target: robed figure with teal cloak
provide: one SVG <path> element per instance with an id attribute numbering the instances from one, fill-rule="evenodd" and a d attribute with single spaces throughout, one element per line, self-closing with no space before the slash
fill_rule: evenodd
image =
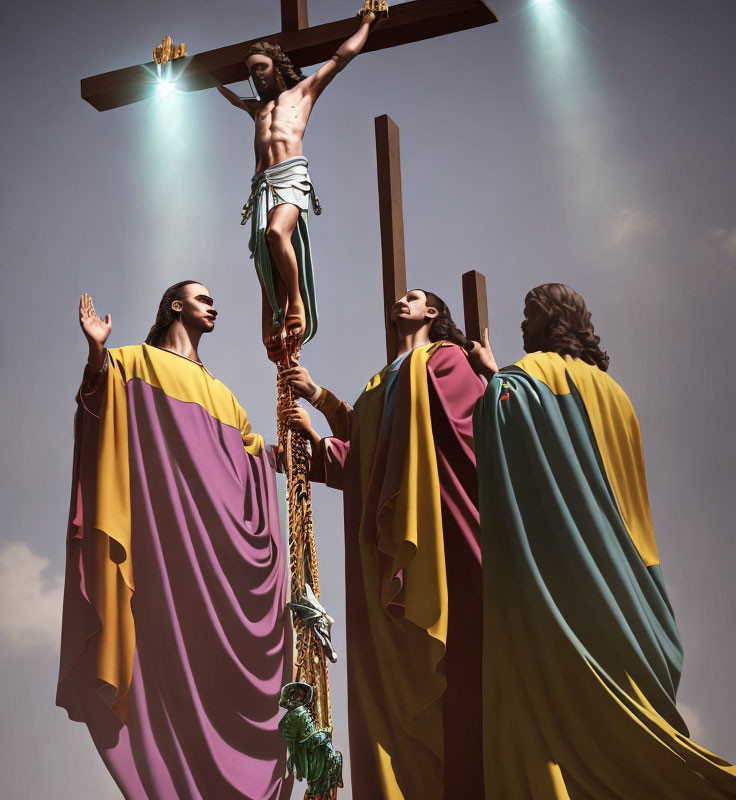
<path id="1" fill-rule="evenodd" d="M 675 703 L 683 661 L 681 641 L 665 587 L 652 528 L 639 425 L 628 396 L 607 373 L 608 357 L 601 351 L 582 298 L 566 286 L 548 283 L 528 294 L 524 329 L 526 357 L 493 376 L 475 409 L 474 432 L 479 478 L 484 597 L 483 691 L 485 792 L 487 800 L 610 800 L 699 800 L 736 797 L 736 768 L 693 742 Z"/>

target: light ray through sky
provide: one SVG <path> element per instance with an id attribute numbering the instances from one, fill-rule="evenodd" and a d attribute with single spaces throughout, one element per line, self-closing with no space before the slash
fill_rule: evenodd
<path id="1" fill-rule="evenodd" d="M 201 143 L 202 125 L 197 113 L 200 104 L 196 95 L 176 89 L 176 81 L 160 81 L 155 95 L 142 103 L 138 119 L 140 129 L 143 176 L 140 184 L 141 204 L 150 232 L 146 239 L 150 249 L 148 263 L 170 264 L 172 259 L 182 255 L 183 243 L 180 235 L 182 220 L 197 218 L 197 208 L 209 201 L 208 192 L 214 189 L 204 176 L 202 153 L 198 152 Z M 149 277 L 156 282 L 156 274 Z"/>
<path id="2" fill-rule="evenodd" d="M 614 170 L 611 155 L 611 141 L 615 112 L 606 102 L 608 92 L 598 73 L 595 55 L 590 45 L 596 42 L 590 31 L 576 19 L 567 0 L 531 0 L 525 12 L 535 69 L 535 78 L 544 114 L 549 125 L 550 144 L 557 151 L 556 160 L 565 173 L 566 191 L 571 213 L 580 216 L 596 215 L 608 220 L 622 208 L 631 205 L 631 198 L 626 196 L 634 187 L 628 182 L 624 192 L 621 170 Z"/>

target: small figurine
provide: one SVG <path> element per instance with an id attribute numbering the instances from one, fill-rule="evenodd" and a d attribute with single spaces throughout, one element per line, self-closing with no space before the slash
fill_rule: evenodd
<path id="1" fill-rule="evenodd" d="M 389 14 L 389 8 L 387 0 L 365 0 L 365 3 L 362 9 L 358 12 L 358 16 L 363 16 L 372 13 L 378 18 L 388 18 Z"/>
<path id="2" fill-rule="evenodd" d="M 339 46 L 333 56 L 309 76 L 305 76 L 278 44 L 264 41 L 252 44 L 245 53 L 246 65 L 258 98 L 244 98 L 222 85 L 218 91 L 235 107 L 248 113 L 255 122 L 255 173 L 251 181 L 250 194 L 243 208 L 240 224 L 250 223 L 249 249 L 262 290 L 262 337 L 269 360 L 282 365 L 290 355 L 313 338 L 317 329 L 317 312 L 314 275 L 308 225 L 309 205 L 318 215 L 321 210 L 308 170 L 308 161 L 304 154 L 302 141 L 312 109 L 326 87 L 362 51 L 379 14 L 372 12 L 361 15 L 356 31 Z"/>
<path id="3" fill-rule="evenodd" d="M 162 69 L 167 75 L 170 71 L 172 61 L 186 56 L 186 44 L 182 42 L 179 46 L 174 46 L 172 37 L 167 35 L 163 37 L 160 45 L 153 48 L 153 59 L 156 64 L 159 77 L 162 77 Z"/>
<path id="4" fill-rule="evenodd" d="M 316 726 L 308 707 L 313 701 L 313 688 L 309 684 L 301 682 L 288 683 L 282 688 L 279 703 L 287 712 L 279 723 L 279 728 L 286 741 L 289 754 L 286 767 L 294 773 L 298 781 L 306 779 L 308 786 L 304 800 L 335 800 L 338 788 L 343 786 L 342 775 L 342 754 L 335 750 L 331 738 L 332 732 L 330 728 L 320 729 Z"/>
<path id="5" fill-rule="evenodd" d="M 331 628 L 334 620 L 326 611 L 314 594 L 310 585 L 305 583 L 305 592 L 304 596 L 295 601 L 289 603 L 288 605 L 294 612 L 298 621 L 297 624 L 311 629 L 315 637 L 322 647 L 330 661 L 334 663 L 338 660 L 331 639 Z"/>

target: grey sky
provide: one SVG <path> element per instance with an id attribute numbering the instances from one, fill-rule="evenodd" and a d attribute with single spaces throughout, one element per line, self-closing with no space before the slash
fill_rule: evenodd
<path id="1" fill-rule="evenodd" d="M 736 449 L 731 414 L 736 385 L 731 369 L 736 253 L 736 117 L 733 100 L 735 4 L 729 0 L 648 0 L 554 0 L 549 3 L 497 0 L 498 25 L 360 57 L 321 98 L 310 123 L 304 147 L 325 214 L 311 221 L 321 329 L 303 356 L 315 379 L 351 401 L 384 362 L 373 117 L 387 112 L 400 125 L 409 284 L 439 292 L 461 321 L 460 273 L 473 267 L 487 274 L 494 349 L 500 362 L 511 363 L 522 353 L 519 326 L 524 294 L 537 283 L 563 280 L 584 294 L 611 360 L 611 373 L 630 394 L 642 426 L 651 502 L 664 573 L 687 653 L 680 697 L 700 744 L 736 760 L 736 703 L 732 687 L 735 535 L 732 510 Z M 108 2 L 81 0 L 52 4 L 31 0 L 3 8 L 2 235 L 2 467 L 0 553 L 0 704 L 3 714 L 0 754 L 4 798 L 113 798 L 118 796 L 85 730 L 53 706 L 57 661 L 59 578 L 62 572 L 72 449 L 73 398 L 86 354 L 74 311 L 81 291 L 90 291 L 100 312 L 113 314 L 113 347 L 143 340 L 164 287 L 184 277 L 206 283 L 220 312 L 216 331 L 200 349 L 209 369 L 236 393 L 258 432 L 274 438 L 274 372 L 259 341 L 260 296 L 239 217 L 253 167 L 251 121 L 212 91 L 180 96 L 165 107 L 152 101 L 100 114 L 79 98 L 79 78 L 149 59 L 151 47 L 167 32 L 194 53 L 279 29 L 278 2 Z M 341 496 L 316 486 L 315 505 L 323 597 L 336 619 L 336 644 L 344 655 Z M 337 744 L 347 751 L 344 661 L 331 671 Z M 312 25 L 343 17 L 356 10 L 345 0 L 311 0 Z"/>

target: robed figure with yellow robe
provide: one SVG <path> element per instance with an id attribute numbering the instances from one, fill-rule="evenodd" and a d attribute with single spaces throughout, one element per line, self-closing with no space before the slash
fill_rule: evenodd
<path id="1" fill-rule="evenodd" d="M 566 286 L 550 283 L 529 293 L 523 326 L 526 351 L 536 350 L 492 378 L 475 411 L 474 427 L 479 476 L 484 588 L 483 677 L 485 798 L 491 800 L 711 800 L 736 797 L 736 768 L 693 742 L 675 704 L 683 659 L 681 642 L 665 587 L 652 527 L 639 426 L 630 401 L 619 385 L 607 374 L 608 356 L 601 352 L 582 298 Z"/>
<path id="2" fill-rule="evenodd" d="M 285 780 L 285 745 L 278 730 L 280 686 L 291 678 L 291 639 L 286 600 L 286 565 L 280 533 L 275 478 L 262 438 L 253 432 L 246 414 L 231 392 L 199 363 L 157 346 L 144 344 L 105 351 L 100 373 L 84 381 L 77 398 L 78 404 L 57 701 L 73 719 L 87 724 L 98 751 L 127 800 L 282 800 L 290 795 L 290 780 Z M 173 303 L 185 306 L 176 317 L 190 315 L 192 328 L 209 324 L 203 299 L 212 302 L 201 285 L 188 281 L 174 287 Z M 95 313 L 89 301 L 82 325 Z"/>
<path id="3" fill-rule="evenodd" d="M 373 377 L 352 409 L 324 390 L 315 404 L 325 415 L 335 435 L 321 440 L 314 450 L 311 478 L 343 491 L 345 520 L 346 613 L 350 760 L 354 800 L 432 800 L 479 797 L 482 793 L 480 674 L 481 582 L 476 468 L 472 439 L 472 410 L 485 385 L 471 368 L 463 348 L 444 340 L 410 350 Z"/>

